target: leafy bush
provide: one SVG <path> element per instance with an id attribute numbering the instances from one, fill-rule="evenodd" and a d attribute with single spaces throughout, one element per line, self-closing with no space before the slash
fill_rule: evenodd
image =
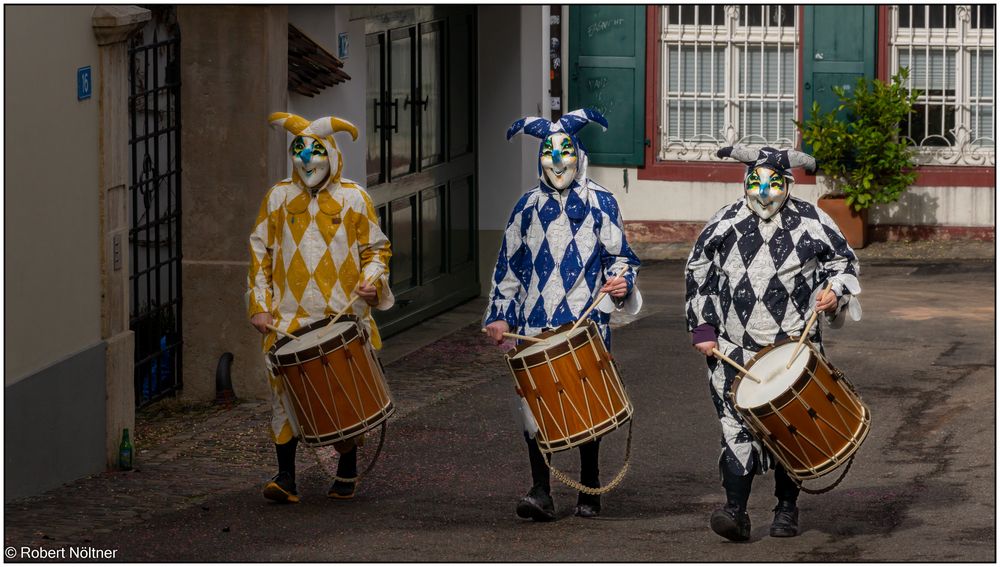
<path id="1" fill-rule="evenodd" d="M 846 195 L 846 203 L 857 211 L 879 204 L 891 203 L 899 199 L 904 191 L 916 180 L 915 164 L 911 149 L 900 135 L 900 125 L 913 111 L 913 106 L 920 93 L 908 90 L 904 85 L 908 75 L 908 69 L 902 67 L 889 84 L 876 80 L 869 81 L 861 77 L 851 95 L 842 87 L 832 87 L 840 102 L 836 110 L 821 114 L 818 102 L 814 102 L 810 119 L 795 123 L 802 133 L 803 141 L 811 145 L 813 154 L 821 168 L 832 181 L 835 193 Z M 848 115 L 845 120 L 837 119 L 836 114 L 846 108 Z"/>

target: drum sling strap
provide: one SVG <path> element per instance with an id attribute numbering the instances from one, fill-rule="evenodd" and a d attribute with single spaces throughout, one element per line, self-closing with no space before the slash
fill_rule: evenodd
<path id="1" fill-rule="evenodd" d="M 359 481 L 368 474 L 369 474 L 374 467 L 381 453 L 386 435 L 387 425 L 387 421 L 383 421 L 381 425 L 378 444 L 375 452 L 371 460 L 363 472 L 351 478 L 346 478 L 338 476 L 335 472 L 331 472 L 327 465 L 321 457 L 317 446 L 308 445 L 317 461 L 327 474 L 333 477 L 334 481 L 349 482 L 355 482 Z"/>
<path id="2" fill-rule="evenodd" d="M 804 486 L 800 480 L 792 478 L 803 492 L 814 495 L 823 494 L 832 490 L 838 486 L 844 479 L 852 466 L 855 457 L 853 454 L 847 463 L 843 471 L 838 479 L 830 485 L 821 489 L 811 489 Z"/>
<path id="3" fill-rule="evenodd" d="M 546 464 L 554 476 L 564 484 L 582 493 L 590 495 L 602 495 L 612 490 L 624 479 L 629 467 L 631 449 L 633 417 L 629 422 L 629 429 L 626 444 L 624 463 L 622 467 L 615 477 L 606 485 L 600 488 L 596 488 L 588 487 L 574 480 L 551 464 L 551 452 L 541 451 Z"/>

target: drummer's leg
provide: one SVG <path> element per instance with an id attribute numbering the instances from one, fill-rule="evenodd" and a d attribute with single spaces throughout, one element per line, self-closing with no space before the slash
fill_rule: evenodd
<path id="1" fill-rule="evenodd" d="M 547 521 L 555 519 L 554 506 L 550 490 L 550 472 L 542 454 L 535 439 L 524 432 L 524 437 L 527 445 L 532 479 L 532 486 L 526 495 L 519 500 L 516 510 L 518 516 L 524 518 L 530 518 L 536 521 Z"/>
<path id="2" fill-rule="evenodd" d="M 357 449 L 359 441 L 364 438 L 360 436 L 341 442 L 335 443 L 334 447 L 339 454 L 336 477 L 328 492 L 328 496 L 337 499 L 353 499 L 357 485 Z"/>
<path id="3" fill-rule="evenodd" d="M 712 358 L 709 362 L 709 371 L 712 397 L 717 411 L 722 429 L 722 452 L 719 463 L 723 486 L 726 494 L 726 505 L 712 513 L 710 525 L 717 534 L 733 541 L 745 541 L 749 539 L 750 529 L 750 519 L 746 510 L 754 474 L 757 470 L 760 457 L 752 442 L 752 437 L 737 417 L 729 399 L 728 393 L 736 374 L 730 366 Z M 736 348 L 726 354 L 741 364 L 743 359 L 742 349 Z"/>
<path id="4" fill-rule="evenodd" d="M 774 510 L 775 514 L 770 530 L 770 536 L 775 537 L 793 537 L 798 535 L 798 508 L 796 504 L 800 488 L 789 476 L 780 463 L 775 465 L 775 496 L 779 502 Z"/>
<path id="5" fill-rule="evenodd" d="M 579 446 L 581 468 L 580 483 L 587 487 L 600 488 L 599 469 L 599 458 L 600 438 Z M 575 515 L 582 517 L 596 517 L 601 511 L 601 500 L 600 495 L 592 495 L 581 492 L 578 495 L 578 500 Z"/>
<path id="6" fill-rule="evenodd" d="M 278 468 L 278 473 L 264 486 L 263 493 L 265 498 L 280 502 L 299 502 L 295 482 L 295 459 L 298 439 L 294 436 L 293 428 L 282 399 L 282 385 L 280 379 L 275 377 L 268 368 L 265 372 L 268 382 L 272 414 L 270 423 L 272 438 L 275 444 Z"/>

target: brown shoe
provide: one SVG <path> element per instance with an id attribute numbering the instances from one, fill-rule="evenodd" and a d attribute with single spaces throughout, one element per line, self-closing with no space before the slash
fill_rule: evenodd
<path id="1" fill-rule="evenodd" d="M 334 499 L 347 500 L 351 499 L 355 496 L 357 485 L 357 480 L 347 481 L 338 479 L 333 482 L 328 491 L 327 496 Z"/>
<path id="2" fill-rule="evenodd" d="M 288 472 L 279 472 L 264 486 L 262 493 L 265 498 L 272 501 L 286 503 L 295 503 L 299 502 L 299 498 L 297 494 L 296 487 L 293 477 Z"/>

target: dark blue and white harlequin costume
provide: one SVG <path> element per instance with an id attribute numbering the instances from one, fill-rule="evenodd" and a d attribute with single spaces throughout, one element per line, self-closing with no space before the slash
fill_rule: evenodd
<path id="1" fill-rule="evenodd" d="M 743 199 L 720 210 L 707 222 L 689 257 L 686 269 L 686 313 L 689 332 L 708 325 L 717 332 L 719 350 L 741 365 L 762 348 L 787 337 L 800 334 L 812 312 L 816 295 L 830 281 L 839 299 L 836 314 L 825 316 L 833 328 L 843 325 L 845 310 L 857 321 L 861 315 L 860 304 L 855 296 L 860 293 L 858 260 L 834 221 L 823 210 L 790 195 L 777 215 L 766 221 L 756 215 Z M 761 473 L 772 467 L 771 457 L 751 435 L 733 408 L 728 394 L 737 371 L 727 364 L 713 357 L 708 359 L 713 398 L 723 429 L 722 464 L 738 475 Z M 820 326 L 814 324 L 809 338 L 822 349 Z"/>
<path id="2" fill-rule="evenodd" d="M 618 205 L 611 192 L 586 177 L 587 157 L 575 134 L 591 120 L 607 126 L 602 116 L 588 109 L 575 111 L 553 123 L 543 118 L 531 117 L 519 120 L 508 130 L 508 139 L 520 131 L 542 138 L 553 132 L 565 132 L 574 140 L 580 159 L 576 177 L 571 186 L 561 192 L 549 186 L 539 170 L 539 185 L 526 192 L 516 204 L 507 225 L 494 272 L 490 301 L 483 325 L 504 319 L 514 332 L 530 336 L 575 320 L 584 312 L 605 282 L 624 268 L 630 292 L 617 306 L 634 315 L 641 306 L 641 295 L 635 287 L 635 277 L 640 261 L 628 245 Z M 596 321 L 606 345 L 610 348 L 609 318 L 616 304 L 607 296 L 589 316 Z"/>
<path id="3" fill-rule="evenodd" d="M 592 120 L 607 129 L 607 121 L 596 111 L 585 109 L 566 114 L 554 123 L 540 117 L 529 117 L 516 121 L 507 132 L 507 140 L 522 131 L 542 140 L 539 149 L 539 184 L 523 195 L 515 206 L 505 231 L 494 272 L 489 304 L 484 317 L 484 326 L 502 320 L 516 333 L 529 336 L 577 320 L 590 305 L 606 282 L 616 275 L 622 275 L 627 282 L 627 294 L 617 301 L 607 295 L 588 316 L 596 322 L 606 346 L 610 347 L 609 313 L 617 307 L 635 314 L 642 305 L 635 278 L 640 262 L 627 242 L 618 205 L 612 193 L 587 178 L 587 155 L 575 134 Z M 517 396 L 516 413 L 525 431 L 533 484 L 527 495 L 518 501 L 517 516 L 540 521 L 555 519 L 548 466 L 533 437 L 538 428 L 526 406 Z M 579 446 L 581 462 L 580 481 L 586 487 L 599 488 L 599 438 Z M 575 515 L 592 518 L 600 513 L 601 496 L 579 492 Z M 559 163 L 572 163 L 562 170 L 555 167 Z"/>
<path id="4" fill-rule="evenodd" d="M 693 345 L 715 341 L 719 350 L 739 364 L 745 364 L 757 351 L 780 340 L 803 333 L 819 293 L 829 281 L 838 300 L 835 310 L 824 317 L 834 328 L 842 325 L 846 312 L 855 320 L 860 320 L 858 260 L 834 221 L 821 209 L 787 194 L 792 182 L 791 167 L 800 165 L 815 170 L 815 159 L 798 151 L 738 147 L 721 149 L 718 155 L 743 161 L 748 167 L 744 183 L 745 197 L 719 210 L 707 223 L 690 254 L 686 269 L 686 314 Z M 712 397 L 722 428 L 722 449 L 719 464 L 727 504 L 712 514 L 710 526 L 719 536 L 736 541 L 746 541 L 750 535 L 750 520 L 746 510 L 754 476 L 775 469 L 775 495 L 778 502 L 769 535 L 788 538 L 798 534 L 798 486 L 752 434 L 733 407 L 730 394 L 737 370 L 715 357 L 707 358 Z M 810 330 L 810 339 L 823 351 L 818 323 Z"/>

